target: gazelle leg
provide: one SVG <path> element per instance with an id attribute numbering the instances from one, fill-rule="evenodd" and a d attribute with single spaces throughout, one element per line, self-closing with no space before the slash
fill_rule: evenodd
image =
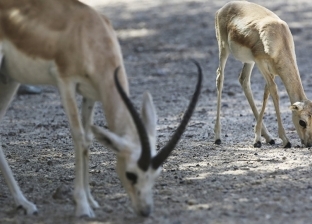
<path id="1" fill-rule="evenodd" d="M 279 104 L 279 98 L 277 90 L 277 87 L 274 81 L 272 80 L 271 84 L 269 85 L 270 93 L 272 97 L 276 112 L 277 119 L 278 123 L 278 132 L 279 136 L 282 140 L 283 142 L 283 147 L 286 148 L 290 148 L 291 146 L 291 144 L 288 139 L 286 135 L 285 130 L 283 126 L 281 117 L 280 113 Z"/>
<path id="2" fill-rule="evenodd" d="M 283 142 L 283 147 L 285 148 L 289 148 L 292 146 L 291 145 L 286 135 L 285 130 L 283 126 L 281 116 L 280 114 L 279 101 L 278 91 L 276 83 L 275 83 L 273 75 L 266 69 L 267 67 L 268 66 L 264 65 L 263 66 L 260 64 L 259 68 L 263 75 L 266 81 L 268 90 L 271 95 L 274 105 L 276 113 L 278 124 L 278 133 Z"/>
<path id="3" fill-rule="evenodd" d="M 265 85 L 264 93 L 263 98 L 263 102 L 261 110 L 257 120 L 257 123 L 255 127 L 255 134 L 254 147 L 260 148 L 261 146 L 261 134 L 260 136 L 261 128 L 263 131 L 263 118 L 265 110 L 269 95 L 269 90 L 267 85 Z M 272 141 L 274 141 L 273 139 Z"/>
<path id="4" fill-rule="evenodd" d="M 26 214 L 33 214 L 37 213 L 37 209 L 35 205 L 27 200 L 24 196 L 15 180 L 12 172 L 9 166 L 2 149 L 2 148 L 0 143 L 0 169 L 9 188 L 16 204 L 18 207 L 22 207 L 25 211 Z M 1 81 L 0 82 L 0 119 L 1 121 L 9 105 L 12 100 L 15 93 L 19 85 L 18 83 L 10 81 L 5 82 Z"/>
<path id="5" fill-rule="evenodd" d="M 83 127 L 85 131 L 85 136 L 87 147 L 88 148 L 89 148 L 91 143 L 92 143 L 93 135 L 91 130 L 91 126 L 93 123 L 93 111 L 95 102 L 92 100 L 85 98 L 83 98 L 82 105 L 82 121 Z M 88 149 L 88 153 L 84 154 L 84 160 L 83 158 L 84 163 L 84 167 L 88 168 L 84 170 L 84 183 L 88 200 L 90 204 L 93 208 L 98 208 L 99 206 L 98 202 L 94 200 L 94 199 L 91 193 L 89 183 L 89 151 Z"/>
<path id="6" fill-rule="evenodd" d="M 215 144 L 221 144 L 221 124 L 220 120 L 221 104 L 222 93 L 224 80 L 224 70 L 225 66 L 229 53 L 227 49 L 220 45 L 220 42 L 219 45 L 219 66 L 216 72 L 217 77 L 216 77 L 217 97 L 217 114 L 216 121 L 214 129 L 215 137 Z"/>
<path id="7" fill-rule="evenodd" d="M 245 95 L 247 99 L 255 117 L 258 122 L 258 118 L 259 116 L 258 111 L 255 104 L 252 92 L 250 85 L 250 82 L 251 72 L 254 66 L 254 63 L 244 63 L 243 68 L 239 77 L 239 81 L 243 89 Z M 265 138 L 267 143 L 274 144 L 275 144 L 275 142 L 264 124 L 261 118 L 261 133 L 264 137 Z M 258 142 L 260 142 L 259 148 L 260 146 L 261 148 L 261 137 L 260 132 L 258 136 L 257 133 L 255 138 L 254 145 Z"/>
<path id="8" fill-rule="evenodd" d="M 74 193 L 74 197 L 76 204 L 76 216 L 80 217 L 85 216 L 90 217 L 94 217 L 94 213 L 92 209 L 89 204 L 87 193 L 85 186 L 85 173 L 88 169 L 87 165 L 85 161 L 88 154 L 88 149 L 85 138 L 85 134 L 83 128 L 80 118 L 76 100 L 75 95 L 76 84 L 68 80 L 59 77 L 58 81 L 58 85 L 60 93 L 63 106 L 69 121 L 73 140 L 75 151 L 75 172 Z"/>

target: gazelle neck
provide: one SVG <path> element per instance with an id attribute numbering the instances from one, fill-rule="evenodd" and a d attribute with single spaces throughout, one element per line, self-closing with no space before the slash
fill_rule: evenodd
<path id="1" fill-rule="evenodd" d="M 292 65 L 285 67 L 285 66 L 280 69 L 279 74 L 280 77 L 285 87 L 289 97 L 291 104 L 292 104 L 299 101 L 303 101 L 307 99 L 306 95 L 303 88 L 299 72 L 295 61 Z"/>
<path id="2" fill-rule="evenodd" d="M 101 99 L 103 107 L 105 114 L 107 124 L 110 130 L 120 136 L 126 135 L 131 138 L 137 138 L 136 132 L 137 132 L 132 118 L 126 106 L 122 100 L 114 84 L 113 76 L 111 76 L 108 81 L 102 83 L 101 91 L 105 92 L 101 95 L 105 97 Z M 128 85 L 127 76 L 124 68 L 122 66 L 118 77 L 121 84 L 128 96 L 129 94 L 129 89 Z M 110 73 L 113 75 L 113 72 Z"/>

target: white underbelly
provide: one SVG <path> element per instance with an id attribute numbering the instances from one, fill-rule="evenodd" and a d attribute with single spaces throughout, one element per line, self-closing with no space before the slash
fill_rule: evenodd
<path id="1" fill-rule="evenodd" d="M 58 74 L 57 67 L 54 61 L 52 61 L 36 58 L 32 58 L 20 51 L 12 44 L 8 41 L 3 41 L 0 45 L 0 52 L 2 46 L 2 51 L 4 59 L 3 63 L 6 65 L 1 65 L 1 72 L 8 76 L 14 80 L 20 83 L 36 85 L 57 85 L 57 78 Z M 100 100 L 99 92 L 95 88 L 92 82 L 88 79 L 82 78 L 84 77 L 72 77 L 72 81 L 77 84 L 77 92 L 86 97 L 95 100 Z M 0 59 L 1 62 L 1 56 Z"/>
<path id="2" fill-rule="evenodd" d="M 250 48 L 248 48 L 239 44 L 235 43 L 237 42 L 230 41 L 229 43 L 229 47 L 231 52 L 235 58 L 245 63 L 250 63 L 254 62 L 254 58 Z"/>
<path id="3" fill-rule="evenodd" d="M 5 68 L 6 71 L 4 71 L 7 75 L 16 81 L 21 83 L 34 84 L 34 85 L 39 84 L 39 85 L 44 84 L 48 84 L 55 85 L 56 83 L 55 70 L 56 72 L 56 65 L 54 61 L 52 61 L 36 58 L 32 58 L 21 52 L 12 44 L 8 41 L 2 41 L 2 50 L 4 58 Z"/>

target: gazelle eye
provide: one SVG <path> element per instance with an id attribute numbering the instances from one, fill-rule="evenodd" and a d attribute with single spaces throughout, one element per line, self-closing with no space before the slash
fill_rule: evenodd
<path id="1" fill-rule="evenodd" d="M 299 122 L 300 126 L 303 126 L 301 127 L 306 128 L 307 125 L 305 121 L 301 120 Z"/>
<path id="2" fill-rule="evenodd" d="M 133 185 L 136 184 L 137 180 L 137 175 L 133 173 L 129 172 L 126 172 L 126 176 L 129 181 L 131 181 L 131 182 Z"/>

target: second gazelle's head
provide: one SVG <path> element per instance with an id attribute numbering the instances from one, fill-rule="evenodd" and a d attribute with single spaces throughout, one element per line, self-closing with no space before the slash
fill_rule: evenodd
<path id="1" fill-rule="evenodd" d="M 310 100 L 307 100 L 303 101 L 297 102 L 291 105 L 290 108 L 292 111 L 292 119 L 298 134 L 301 140 L 301 143 L 307 147 L 311 147 L 312 145 L 312 103 Z"/>
<path id="2" fill-rule="evenodd" d="M 157 139 L 156 130 L 157 118 L 155 109 L 150 93 L 144 94 L 140 117 L 130 100 L 125 93 L 119 83 L 117 75 L 118 69 L 115 70 L 115 83 L 118 91 L 130 114 L 137 131 L 134 136 L 120 136 L 106 129 L 92 126 L 92 130 L 96 139 L 110 148 L 117 152 L 117 172 L 120 179 L 133 204 L 134 209 L 139 215 L 148 216 L 152 210 L 153 206 L 153 188 L 155 180 L 159 175 L 161 171 L 161 165 L 168 157 L 181 137 L 194 110 L 200 94 L 202 79 L 202 73 L 200 65 L 194 61 L 198 69 L 198 80 L 196 88 L 188 107 L 180 124 L 171 138 L 163 148 L 156 152 L 156 143 Z"/>

